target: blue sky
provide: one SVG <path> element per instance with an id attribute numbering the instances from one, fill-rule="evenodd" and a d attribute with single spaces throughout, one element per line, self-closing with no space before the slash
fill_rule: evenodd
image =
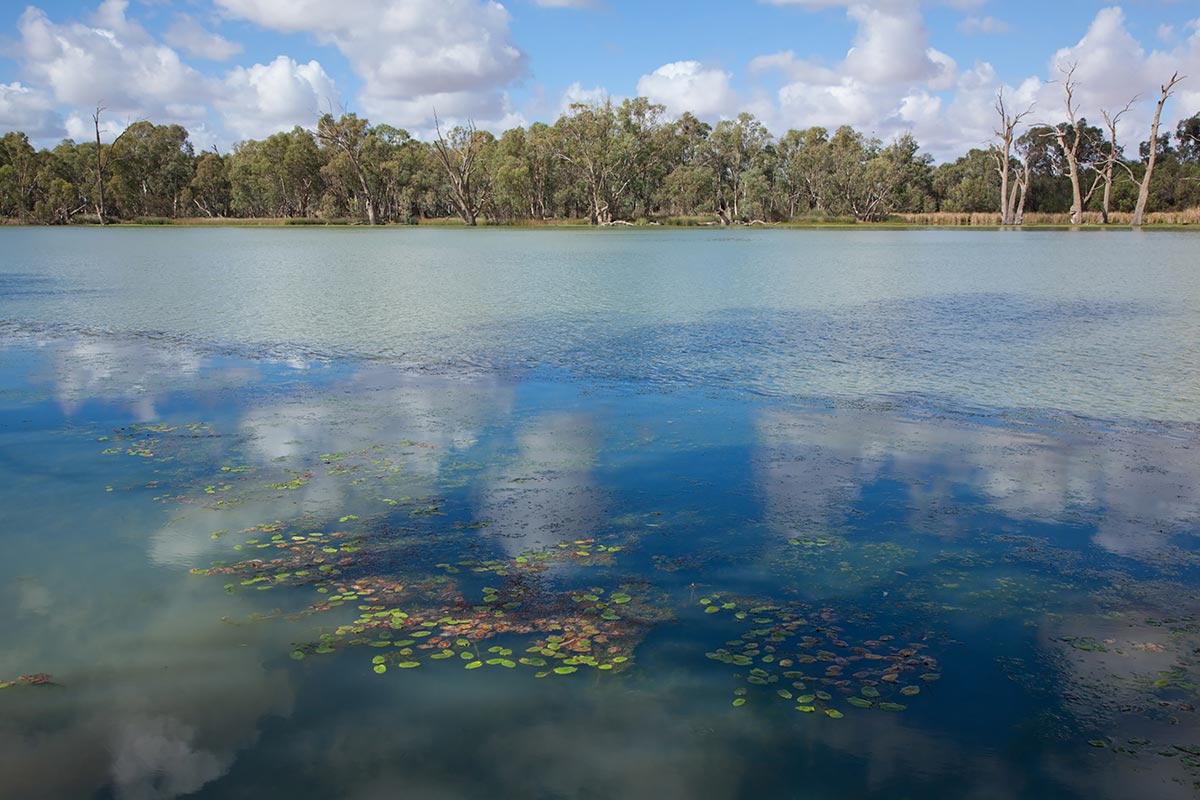
<path id="1" fill-rule="evenodd" d="M 852 125 L 885 139 L 909 130 L 937 157 L 949 157 L 990 139 L 995 95 L 1001 88 L 1014 104 L 1034 108 L 1030 121 L 1049 121 L 1063 116 L 1056 64 L 1077 63 L 1082 114 L 1094 119 L 1142 95 L 1128 119 L 1130 141 L 1140 137 L 1158 87 L 1176 69 L 1190 75 L 1165 115 L 1172 121 L 1200 110 L 1200 3 L 1195 0 L 1133 0 L 1108 4 L 1089 0 L 724 0 L 663 1 L 589 0 L 359 0 L 104 0 L 43 0 L 26 7 L 10 3 L 0 14 L 0 130 L 25 129 L 39 144 L 86 136 L 95 105 L 107 106 L 109 136 L 133 118 L 184 124 L 199 147 L 220 146 L 297 125 L 311 126 L 320 112 L 348 110 L 427 136 L 434 111 L 450 121 L 472 120 L 494 130 L 538 120 L 552 121 L 570 102 L 647 95 L 676 114 L 688 108 L 713 121 L 749 109 L 778 134 L 792 127 Z"/>

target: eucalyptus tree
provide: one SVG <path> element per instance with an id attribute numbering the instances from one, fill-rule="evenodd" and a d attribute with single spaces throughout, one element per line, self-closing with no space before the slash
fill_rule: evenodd
<path id="1" fill-rule="evenodd" d="M 1138 185 L 1139 190 L 1137 202 L 1133 214 L 1132 225 L 1141 226 L 1144 221 L 1144 216 L 1149 198 L 1151 184 L 1159 150 L 1158 146 L 1160 122 L 1163 108 L 1168 100 L 1173 94 L 1175 87 L 1185 78 L 1176 71 L 1167 83 L 1163 84 L 1160 88 L 1160 96 L 1157 102 L 1151 128 L 1148 151 L 1144 157 L 1145 161 L 1145 170 L 1139 182 L 1134 176 L 1133 172 L 1126 166 L 1130 176 Z"/>
<path id="2" fill-rule="evenodd" d="M 1072 64 L 1068 66 L 1060 66 L 1060 71 L 1064 74 L 1062 84 L 1065 96 L 1065 109 L 1068 121 L 1050 126 L 1050 133 L 1056 140 L 1065 157 L 1066 173 L 1071 185 L 1072 197 L 1071 212 L 1071 224 L 1078 225 L 1083 223 L 1083 210 L 1085 202 L 1081 186 L 1081 170 L 1086 168 L 1087 164 L 1080 164 L 1080 149 L 1086 138 L 1082 130 L 1078 116 L 1078 103 L 1075 97 L 1079 82 L 1073 76 L 1078 65 Z"/>
<path id="3" fill-rule="evenodd" d="M 1120 111 L 1112 113 L 1105 109 L 1101 110 L 1106 130 L 1108 134 L 1102 168 L 1099 169 L 1099 178 L 1102 182 L 1104 187 L 1101 206 L 1102 224 L 1109 224 L 1112 199 L 1112 192 L 1114 183 L 1115 167 L 1119 160 L 1121 151 L 1118 139 L 1118 128 L 1121 118 L 1131 110 L 1133 100 Z"/>
<path id="4" fill-rule="evenodd" d="M 23 132 L 7 132 L 0 140 L 0 214 L 11 218 L 24 219 L 30 215 L 34 208 L 38 186 L 37 180 L 39 168 L 38 153 Z"/>
<path id="5" fill-rule="evenodd" d="M 337 163 L 353 175 L 355 186 L 353 192 L 355 198 L 361 205 L 369 224 L 374 225 L 378 222 L 376 206 L 377 202 L 369 165 L 364 157 L 364 151 L 371 134 L 369 120 L 358 118 L 356 114 L 344 114 L 338 119 L 327 113 L 319 119 L 317 129 L 317 137 L 330 154 L 328 166 Z"/>
<path id="6" fill-rule="evenodd" d="M 1182 163 L 1189 163 L 1200 164 L 1200 113 L 1179 121 L 1176 130 L 1176 150 Z"/>
<path id="7" fill-rule="evenodd" d="M 129 126 L 121 135 L 122 149 L 120 157 L 113 160 L 108 188 L 119 210 L 127 217 L 142 217 L 149 216 L 174 217 L 179 215 L 181 195 L 192 179 L 194 168 L 194 152 L 186 129 L 178 125 L 156 125 L 148 121 L 138 121 Z"/>
<path id="8" fill-rule="evenodd" d="M 828 178 L 832 170 L 828 130 L 822 127 L 812 127 L 805 130 L 789 130 L 779 143 L 778 149 L 781 178 L 781 188 L 784 193 L 788 216 L 793 218 L 800 210 L 823 212 L 829 211 L 829 199 L 830 183 Z"/>
<path id="9" fill-rule="evenodd" d="M 186 195 L 188 202 L 201 213 L 210 218 L 227 216 L 231 210 L 233 194 L 232 186 L 228 174 L 229 159 L 214 151 L 207 151 L 198 156 L 193 177 L 189 185 Z"/>
<path id="10" fill-rule="evenodd" d="M 658 188 L 656 203 L 676 215 L 688 215 L 708 211 L 715 205 L 716 191 L 715 176 L 707 161 L 709 137 L 713 128 L 687 111 L 670 126 L 670 136 L 665 141 L 668 149 L 667 158 L 668 169 Z"/>
<path id="11" fill-rule="evenodd" d="M 636 153 L 629 136 L 622 131 L 618 123 L 618 118 L 610 100 L 593 104 L 576 103 L 555 123 L 557 156 L 570 167 L 584 196 L 591 225 L 610 224 L 614 218 L 614 208 L 622 199 L 634 177 L 632 167 Z"/>
<path id="12" fill-rule="evenodd" d="M 884 155 L 880 140 L 866 137 L 849 126 L 841 126 L 829 140 L 828 209 L 832 213 L 853 215 L 857 221 L 871 222 L 885 219 L 888 213 L 888 200 L 901 179 L 895 160 Z"/>
<path id="13" fill-rule="evenodd" d="M 965 213 L 982 213 L 999 211 L 998 200 L 1006 195 L 1000 193 L 1001 176 L 996 168 L 995 150 L 974 149 L 952 162 L 945 162 L 933 170 L 933 189 L 938 211 Z M 1016 224 L 1016 203 L 1014 202 L 1009 224 Z"/>
<path id="14" fill-rule="evenodd" d="M 750 113 L 742 112 L 735 120 L 721 120 L 709 136 L 708 160 L 714 173 L 717 191 L 715 210 L 723 225 L 729 225 L 741 216 L 747 174 L 753 169 L 760 154 L 772 137 L 766 127 Z"/>
<path id="15" fill-rule="evenodd" d="M 225 168 L 225 176 L 230 183 L 231 205 L 234 212 L 242 216 L 261 217 L 305 217 L 315 213 L 328 183 L 324 171 L 329 154 L 319 148 L 312 132 L 297 126 L 290 131 L 275 133 L 261 141 L 238 142 Z M 206 187 L 218 192 L 220 188 L 216 162 L 209 162 L 207 178 L 218 180 L 217 184 Z"/>
<path id="16" fill-rule="evenodd" d="M 450 129 L 448 136 L 443 136 L 440 125 L 435 118 L 437 137 L 433 143 L 434 154 L 444 169 L 449 182 L 452 198 L 456 212 L 467 226 L 476 227 L 478 216 L 490 198 L 491 186 L 486 163 L 496 140 L 489 132 L 477 130 L 473 122 Z"/>
<path id="17" fill-rule="evenodd" d="M 101 115 L 107 109 L 102 106 L 97 106 L 92 116 L 95 134 L 95 145 L 94 154 L 95 160 L 96 212 L 101 225 L 105 225 L 107 221 L 108 211 L 106 196 L 106 185 L 109 179 L 114 157 L 120 152 L 119 146 L 131 126 L 127 126 L 108 146 L 104 146 L 101 141 L 102 133 L 100 126 Z"/>
<path id="18" fill-rule="evenodd" d="M 629 150 L 629 161 L 631 173 L 630 195 L 633 202 L 629 210 L 632 216 L 650 216 L 653 212 L 658 188 L 674 165 L 673 143 L 676 135 L 674 126 L 667 124 L 665 117 L 666 106 L 652 103 L 643 96 L 625 100 L 616 110 L 617 122 L 624 144 Z"/>
<path id="19" fill-rule="evenodd" d="M 1016 112 L 1006 107 L 1002 88 L 997 93 L 995 108 L 1001 121 L 994 132 L 999 142 L 993 146 L 992 153 L 1000 179 L 999 194 L 1001 215 L 1001 224 L 1007 226 L 1015 223 L 1018 188 L 1015 184 L 1010 191 L 1010 177 L 1013 162 L 1012 153 L 1016 138 L 1016 129 L 1028 115 L 1032 113 L 1032 104 L 1023 111 Z"/>

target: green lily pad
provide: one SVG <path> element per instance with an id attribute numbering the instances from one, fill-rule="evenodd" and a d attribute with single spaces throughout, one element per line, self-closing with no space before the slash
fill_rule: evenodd
<path id="1" fill-rule="evenodd" d="M 409 661 L 407 662 L 403 662 L 396 664 L 397 668 L 404 669 L 411 669 L 416 668 L 420 666 L 420 662 Z"/>
<path id="2" fill-rule="evenodd" d="M 745 705 L 747 701 L 744 697 L 739 697 L 732 701 L 732 706 L 736 708 Z"/>
<path id="3" fill-rule="evenodd" d="M 472 670 L 480 668 L 484 665 L 482 661 L 476 660 L 470 663 L 465 665 L 465 669 Z"/>
<path id="4" fill-rule="evenodd" d="M 871 708 L 873 704 L 871 701 L 855 696 L 852 696 L 846 699 L 849 704 L 859 708 Z"/>
<path id="5" fill-rule="evenodd" d="M 900 704 L 888 702 L 878 703 L 878 708 L 885 711 L 894 712 L 900 712 L 906 710 L 907 706 Z"/>
<path id="6" fill-rule="evenodd" d="M 373 667 L 373 671 L 377 674 L 383 674 L 387 672 L 387 666 L 381 663 Z"/>
<path id="7" fill-rule="evenodd" d="M 572 666 L 562 666 L 554 669 L 553 671 L 557 674 L 562 675 L 566 675 L 571 674 L 577 671 L 578 667 Z"/>
<path id="8" fill-rule="evenodd" d="M 814 713 L 816 709 L 811 705 L 797 705 L 794 710 L 805 713 Z"/>
<path id="9" fill-rule="evenodd" d="M 833 719 L 840 719 L 844 717 L 843 713 L 835 709 L 825 709 L 825 714 L 829 717 Z"/>
<path id="10" fill-rule="evenodd" d="M 875 699 L 879 698 L 880 694 L 878 690 L 871 686 L 863 686 L 860 693 L 866 698 Z"/>
<path id="11" fill-rule="evenodd" d="M 901 689 L 900 693 L 905 696 L 914 696 L 920 694 L 920 687 L 913 685 L 915 686 L 906 686 Z"/>

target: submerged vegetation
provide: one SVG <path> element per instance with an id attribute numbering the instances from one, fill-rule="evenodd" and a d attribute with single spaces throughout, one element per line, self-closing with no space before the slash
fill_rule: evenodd
<path id="1" fill-rule="evenodd" d="M 467 464 L 445 486 L 448 495 L 429 495 L 409 475 L 417 460 L 435 453 L 436 445 L 408 440 L 312 457 L 306 465 L 286 462 L 253 465 L 228 444 L 208 450 L 220 437 L 212 425 L 192 423 L 127 426 L 99 439 L 104 454 L 153 468 L 158 501 L 227 513 L 333 481 L 356 497 L 324 515 L 267 520 L 238 530 L 216 529 L 210 537 L 231 556 L 192 573 L 223 581 L 224 590 L 258 608 L 237 625 L 285 621 L 311 633 L 278 655 L 296 661 L 354 658 L 363 674 L 385 676 L 448 670 L 465 675 L 526 672 L 533 679 L 573 679 L 587 673 L 640 682 L 664 667 L 656 642 L 664 635 L 687 645 L 670 649 L 672 663 L 716 687 L 727 680 L 723 703 L 743 713 L 774 713 L 775 708 L 834 721 L 853 715 L 935 709 L 948 687 L 973 681 L 952 671 L 962 657 L 957 632 L 978 625 L 1036 634 L 1045 663 L 1031 663 L 998 649 L 994 669 L 1044 702 L 1044 723 L 1084 750 L 1171 759 L 1194 780 L 1200 778 L 1200 760 L 1187 736 L 1200 699 L 1200 627 L 1195 617 L 1168 613 L 1189 590 L 1177 582 L 1134 580 L 1130 574 L 1155 563 L 1153 553 L 1099 563 L 1030 535 L 982 534 L 968 543 L 930 548 L 912 535 L 868 536 L 854 527 L 767 536 L 751 557 L 757 573 L 770 576 L 771 590 L 739 591 L 722 569 L 738 559 L 695 541 L 680 551 L 671 542 L 698 522 L 692 515 L 627 510 L 579 537 L 515 552 L 498 548 L 504 533 L 493 520 L 465 515 L 454 493 L 478 466 Z M 1145 736 L 1117 735 L 1131 717 Z M 1188 555 L 1176 565 L 1185 569 L 1198 560 Z"/>
<path id="2" fill-rule="evenodd" d="M 403 130 L 348 114 L 322 117 L 313 130 L 300 128 L 238 143 L 230 153 L 196 152 L 183 127 L 135 121 L 110 144 L 68 141 L 37 152 L 23 133 L 11 131 L 0 138 L 0 219 L 38 224 L 258 220 L 289 224 L 458 222 L 465 225 L 582 222 L 593 224 L 805 224 L 901 221 L 917 224 L 998 224 L 1088 222 L 1138 221 L 1139 202 L 1161 221 L 1192 223 L 1200 203 L 1200 114 L 1188 118 L 1128 159 L 1116 144 L 1116 134 L 1078 117 L 1068 94 L 1067 122 L 1018 130 L 1011 114 L 1001 110 L 1007 139 L 936 166 L 911 134 L 886 143 L 848 127 L 795 129 L 776 137 L 750 113 L 710 125 L 689 114 L 669 120 L 664 107 L 639 97 L 619 103 L 575 104 L 552 125 L 538 123 L 494 135 L 470 125 L 442 132 L 431 142 L 420 141 Z M 1020 211 L 1013 210 L 1020 185 Z"/>

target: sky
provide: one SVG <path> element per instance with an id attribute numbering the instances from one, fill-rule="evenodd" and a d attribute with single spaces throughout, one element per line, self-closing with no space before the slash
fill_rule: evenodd
<path id="1" fill-rule="evenodd" d="M 470 121 L 493 131 L 557 118 L 571 103 L 644 96 L 664 105 L 673 117 L 688 110 L 713 123 L 749 110 L 779 136 L 790 128 L 850 124 L 885 141 L 908 131 L 940 161 L 992 140 L 997 91 L 1032 124 L 1065 118 L 1061 68 L 1074 64 L 1080 114 L 1095 122 L 1138 98 L 1123 121 L 1123 137 L 1133 146 L 1146 139 L 1159 87 L 1176 71 L 1188 75 L 1163 113 L 1169 125 L 1200 110 L 1200 0 L 802 0 L 410 0 L 44 0 L 31 6 L 7 1 L 0 12 L 0 131 L 23 130 L 40 146 L 95 137 L 91 115 L 100 105 L 106 139 L 138 119 L 185 125 L 197 149 L 229 149 L 235 142 L 315 123 L 320 114 L 351 112 L 429 137 L 435 115 L 450 123 Z"/>

